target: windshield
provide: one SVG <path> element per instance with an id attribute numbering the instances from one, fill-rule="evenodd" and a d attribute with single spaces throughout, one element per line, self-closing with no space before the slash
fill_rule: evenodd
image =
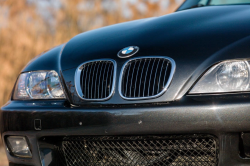
<path id="1" fill-rule="evenodd" d="M 177 11 L 189 9 L 194 8 L 206 6 L 210 6 L 223 5 L 250 5 L 250 0 L 186 0 L 177 10 Z"/>
<path id="2" fill-rule="evenodd" d="M 199 0 L 201 1 L 197 4 L 200 6 L 206 6 L 215 5 L 219 5 L 234 4 L 245 4 L 250 3 L 250 0 Z"/>

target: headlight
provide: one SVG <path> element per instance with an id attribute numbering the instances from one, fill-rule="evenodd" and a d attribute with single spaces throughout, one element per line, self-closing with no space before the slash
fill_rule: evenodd
<path id="1" fill-rule="evenodd" d="M 201 78 L 192 89 L 189 94 L 195 94 L 214 93 L 235 92 L 246 91 L 250 91 L 249 83 L 250 75 L 249 62 L 245 60 L 233 60 L 229 61 L 225 61 L 218 64 L 209 69 Z"/>
<path id="2" fill-rule="evenodd" d="M 65 98 L 59 78 L 57 72 L 53 71 L 36 71 L 34 72 L 22 73 L 19 77 L 14 92 L 13 99 L 19 99 L 23 100 L 32 99 L 61 99 Z"/>

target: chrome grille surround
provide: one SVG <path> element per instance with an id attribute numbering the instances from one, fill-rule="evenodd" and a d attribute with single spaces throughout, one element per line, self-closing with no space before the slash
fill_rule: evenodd
<path id="1" fill-rule="evenodd" d="M 141 57 L 133 58 L 127 61 L 123 66 L 121 70 L 120 76 L 119 79 L 119 88 L 118 86 L 119 93 L 122 98 L 126 100 L 136 100 L 149 99 L 156 98 L 160 96 L 167 91 L 168 88 L 173 78 L 174 72 L 175 74 L 176 65 L 175 61 L 172 58 L 163 56 L 150 56 L 146 57 Z M 126 72 L 126 67 L 134 61 L 139 60 L 144 60 L 151 59 L 161 59 L 167 61 L 171 66 L 170 72 L 168 76 L 168 80 L 167 80 L 165 85 L 161 91 L 154 95 L 136 97 L 128 97 L 123 94 L 123 91 L 122 86 L 124 73 Z M 135 76 L 137 79 L 138 71 L 141 69 L 137 69 L 137 73 Z M 151 72 L 150 78 L 151 80 L 152 70 Z M 134 91 L 138 90 L 135 87 Z M 143 88 L 139 86 L 138 88 Z M 144 84 L 144 88 L 145 90 L 145 86 Z M 139 96 L 141 94 L 137 95 Z M 131 86 L 130 89 L 131 91 Z M 150 88 L 149 86 L 148 88 Z M 149 67 L 149 64 L 148 65 Z M 142 70 L 143 72 L 143 69 Z M 131 81 L 132 83 L 132 80 Z"/>
<path id="2" fill-rule="evenodd" d="M 114 95 L 115 87 L 116 74 L 117 66 L 116 61 L 115 61 L 111 59 L 96 59 L 98 60 L 93 60 L 82 63 L 77 69 L 75 73 L 75 85 L 76 91 L 78 95 L 82 100 L 91 101 L 103 101 L 107 100 L 112 97 L 113 93 Z M 112 64 L 113 70 L 111 74 L 113 77 L 112 79 L 110 76 L 110 84 L 112 86 L 109 91 L 109 95 L 107 97 L 101 98 L 98 94 L 98 98 L 92 98 L 92 90 L 93 90 L 91 87 L 91 98 L 87 97 L 84 97 L 83 91 L 81 83 L 81 80 L 83 80 L 82 72 L 84 68 L 87 65 L 93 63 L 93 64 L 102 63 L 104 62 Z M 95 71 L 92 72 L 92 76 L 93 74 L 95 77 L 100 79 L 98 81 L 101 81 L 103 83 L 104 80 L 100 80 L 102 70 L 100 70 L 99 77 L 98 76 L 98 68 L 97 70 L 96 68 L 97 73 L 94 73 Z M 94 88 L 94 93 L 96 93 L 97 90 L 99 94 L 99 86 L 98 84 L 98 88 Z M 106 87 L 103 87 L 106 88 L 110 86 L 106 84 Z M 102 74 L 106 74 L 104 70 Z M 86 73 L 91 75 L 91 71 L 90 70 L 90 73 Z M 96 82 L 97 80 L 95 80 L 95 84 Z M 89 75 L 87 76 L 91 77 Z M 108 72 L 107 75 L 109 74 Z M 93 76 L 92 78 L 93 81 Z M 96 87 L 96 85 L 94 86 Z M 104 89 L 106 90 L 108 89 Z M 93 95 L 95 96 L 95 94 Z M 104 76 L 103 77 L 104 79 Z"/>

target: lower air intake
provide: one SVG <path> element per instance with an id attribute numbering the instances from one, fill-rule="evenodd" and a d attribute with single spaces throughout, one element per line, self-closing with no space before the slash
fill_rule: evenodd
<path id="1" fill-rule="evenodd" d="M 187 135 L 183 136 L 150 136 L 116 137 L 67 137 L 63 139 L 61 150 L 66 166 L 138 166 L 163 166 L 167 165 L 172 166 L 216 166 L 218 162 L 218 146 L 217 141 L 213 136 L 205 135 Z"/>

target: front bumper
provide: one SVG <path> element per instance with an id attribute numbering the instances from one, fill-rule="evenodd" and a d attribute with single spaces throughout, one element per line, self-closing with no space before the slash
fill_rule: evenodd
<path id="1" fill-rule="evenodd" d="M 12 165 L 18 164 L 39 166 L 40 165 L 56 165 L 56 161 L 53 158 L 53 153 L 47 153 L 51 155 L 45 155 L 40 153 L 41 146 L 53 149 L 50 144 L 43 144 L 39 141 L 44 137 L 67 136 L 107 136 L 160 135 L 176 135 L 199 134 L 208 134 L 217 137 L 219 142 L 219 165 L 250 165 L 250 160 L 244 156 L 241 134 L 250 132 L 250 107 L 249 96 L 245 95 L 240 97 L 235 97 L 228 99 L 223 97 L 215 98 L 199 98 L 187 97 L 180 101 L 168 103 L 163 103 L 143 105 L 125 105 L 91 106 L 79 107 L 70 105 L 64 101 L 12 101 L 2 108 L 1 115 L 1 128 L 3 141 L 7 136 L 14 135 L 22 135 L 28 138 L 33 157 L 30 159 L 19 158 L 11 156 L 6 150 L 9 161 Z M 36 129 L 35 120 L 41 120 L 41 130 Z"/>

